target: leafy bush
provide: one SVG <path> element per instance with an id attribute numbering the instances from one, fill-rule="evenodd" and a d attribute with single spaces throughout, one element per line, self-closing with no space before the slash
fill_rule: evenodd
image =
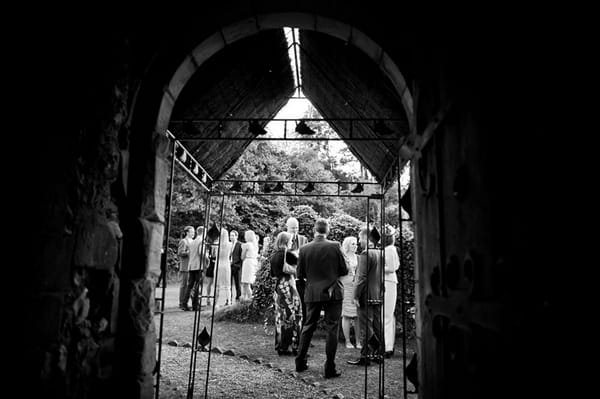
<path id="1" fill-rule="evenodd" d="M 344 238 L 350 236 L 357 237 L 364 223 L 358 219 L 351 216 L 347 214 L 341 213 L 337 213 L 329 219 L 330 229 L 329 239 L 337 241 L 342 243 Z"/>
<path id="2" fill-rule="evenodd" d="M 253 297 L 252 301 L 244 302 L 233 307 L 230 310 L 221 312 L 216 320 L 229 320 L 239 322 L 263 322 L 267 325 L 274 325 L 273 296 L 275 282 L 270 273 L 270 257 L 274 250 L 274 240 L 272 239 L 269 247 L 263 252 L 265 256 L 261 256 L 259 268 L 256 275 L 256 280 L 252 287 L 253 293 Z"/>
<path id="3" fill-rule="evenodd" d="M 398 278 L 399 278 L 395 313 L 397 325 L 397 332 L 400 333 L 402 320 L 402 302 L 401 288 L 404 287 L 406 333 L 407 339 L 411 339 L 415 337 L 416 326 L 411 311 L 415 306 L 415 293 L 414 270 L 414 237 L 413 228 L 410 223 L 404 223 L 402 231 L 401 268 L 398 272 Z M 400 240 L 397 239 L 396 246 L 400 247 Z M 402 286 L 401 279 L 404 281 Z"/>

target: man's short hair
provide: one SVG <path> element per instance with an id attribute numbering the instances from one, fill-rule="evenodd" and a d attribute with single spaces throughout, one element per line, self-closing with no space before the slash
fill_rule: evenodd
<path id="1" fill-rule="evenodd" d="M 315 232 L 319 234 L 328 234 L 329 230 L 329 226 L 327 221 L 328 220 L 320 218 L 322 219 L 317 219 L 314 226 Z"/>

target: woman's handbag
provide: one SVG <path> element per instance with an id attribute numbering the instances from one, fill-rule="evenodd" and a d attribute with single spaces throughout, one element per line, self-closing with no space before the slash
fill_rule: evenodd
<path id="1" fill-rule="evenodd" d="M 283 269 L 283 273 L 293 275 L 295 276 L 296 274 L 297 257 L 293 252 L 289 252 L 286 250 L 284 258 Z"/>

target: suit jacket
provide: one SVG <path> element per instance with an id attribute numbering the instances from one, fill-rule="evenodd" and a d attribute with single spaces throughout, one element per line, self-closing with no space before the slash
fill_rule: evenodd
<path id="1" fill-rule="evenodd" d="M 185 272 L 189 271 L 188 270 L 189 257 L 190 251 L 190 247 L 191 239 L 184 238 L 179 241 L 178 246 L 177 254 L 180 261 L 180 271 Z"/>
<path id="2" fill-rule="evenodd" d="M 367 251 L 363 251 L 358 258 L 358 264 L 355 277 L 355 299 L 358 299 L 361 306 L 366 306 L 367 302 L 367 299 L 380 299 L 381 287 L 381 254 L 379 249 L 369 248 L 367 256 Z"/>
<path id="3" fill-rule="evenodd" d="M 306 236 L 299 234 L 297 234 L 298 242 L 298 248 L 302 247 L 307 244 L 308 240 Z M 293 235 L 291 239 L 293 242 L 294 238 Z"/>
<path id="4" fill-rule="evenodd" d="M 240 241 L 236 241 L 236 242 L 232 249 L 231 256 L 231 268 L 241 268 L 242 264 L 241 253 L 242 255 L 242 249 Z"/>
<path id="5" fill-rule="evenodd" d="M 343 298 L 343 289 L 339 281 L 339 277 L 348 274 L 348 270 L 342 253 L 340 243 L 328 240 L 322 236 L 317 236 L 314 241 L 303 246 L 299 249 L 298 272 L 298 278 L 306 278 L 306 284 L 304 298 L 304 302 L 341 301 Z"/>

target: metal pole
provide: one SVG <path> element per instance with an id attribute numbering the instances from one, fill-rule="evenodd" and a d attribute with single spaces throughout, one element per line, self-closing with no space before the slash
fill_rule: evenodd
<path id="1" fill-rule="evenodd" d="M 178 138 L 179 141 L 184 142 L 197 142 L 220 141 L 304 141 L 327 142 L 332 141 L 355 142 L 397 142 L 398 138 L 380 137 L 372 137 L 368 138 L 364 137 L 353 138 L 333 137 L 330 138 L 317 136 L 318 137 L 278 137 L 258 136 L 256 137 L 186 137 Z"/>
<path id="2" fill-rule="evenodd" d="M 155 388 L 155 398 L 158 399 L 159 395 L 161 370 L 162 350 L 162 339 L 164 320 L 164 315 L 167 275 L 167 271 L 168 244 L 170 232 L 173 186 L 175 159 L 176 141 L 170 140 L 172 144 L 170 171 L 170 178 L 168 182 L 168 197 L 166 213 L 166 222 L 167 220 L 165 231 L 166 243 L 163 249 L 164 256 L 161 256 L 161 261 L 162 281 L 159 281 L 162 287 L 161 294 L 161 301 L 159 321 L 159 330 L 158 345 L 156 383 Z"/>
<path id="3" fill-rule="evenodd" d="M 199 302 L 194 313 L 194 318 L 192 338 L 192 347 L 188 380 L 188 390 L 187 395 L 188 399 L 193 399 L 193 391 L 195 383 L 195 377 L 197 357 L 197 339 L 199 327 L 203 289 L 202 268 L 202 258 L 206 248 L 204 236 L 202 240 L 200 251 L 201 257 L 200 262 L 199 290 L 199 294 L 198 296 Z M 208 228 L 208 221 L 210 217 L 211 193 L 207 191 L 205 202 L 205 208 L 204 231 L 206 232 Z"/>
<path id="4" fill-rule="evenodd" d="M 221 235 L 223 227 L 224 207 L 225 196 L 226 195 L 222 194 L 221 208 L 220 213 L 220 227 L 218 244 L 217 251 L 217 258 L 215 264 L 215 268 L 213 284 L 212 308 L 212 312 L 209 345 L 208 360 L 205 384 L 205 399 L 209 398 L 208 397 L 208 388 L 210 369 L 212 349 L 212 345 L 214 321 L 214 315 L 216 304 L 216 292 L 218 279 L 219 263 L 220 253 L 222 244 L 221 239 Z"/>
<path id="5" fill-rule="evenodd" d="M 366 316 L 366 323 L 363 327 L 365 328 L 365 341 L 362 346 L 367 354 L 365 361 L 364 374 L 364 389 L 365 399 L 368 398 L 368 364 L 370 356 L 369 355 L 369 347 L 368 347 L 370 338 L 367 333 L 369 330 L 369 303 L 370 301 L 369 288 L 369 238 L 370 232 L 369 227 L 370 205 L 370 197 L 367 197 L 367 216 L 366 214 L 367 225 L 366 250 L 366 272 L 367 270 L 366 279 L 366 288 L 367 286 L 366 295 L 365 308 Z M 371 328 L 372 331 L 372 325 Z"/>
<path id="6" fill-rule="evenodd" d="M 384 244 L 385 232 L 384 225 L 385 227 L 385 200 L 382 185 L 381 189 L 380 214 L 380 230 L 381 234 L 380 255 L 381 262 L 380 277 L 380 298 L 381 302 L 380 313 L 381 314 L 380 321 L 380 330 L 383 338 L 381 344 L 383 345 L 383 349 L 380 348 L 379 379 L 379 398 L 384 399 L 385 385 L 384 387 L 385 379 L 385 311 L 385 248 Z M 384 355 L 380 355 L 382 351 Z"/>
<path id="7" fill-rule="evenodd" d="M 177 124 L 182 124 L 192 122 L 202 123 L 203 122 L 234 122 L 263 121 L 297 121 L 301 119 L 305 121 L 342 121 L 365 122 L 386 121 L 393 122 L 406 121 L 406 118 L 389 118 L 375 117 L 371 118 L 367 117 L 335 118 L 336 117 L 326 118 L 259 118 L 253 117 L 239 118 L 235 118 L 212 118 L 192 119 L 194 118 L 186 119 L 174 119 L 170 121 L 170 123 Z M 355 112 L 359 115 L 361 113 Z M 300 47 L 303 51 L 305 50 Z"/>
<path id="8" fill-rule="evenodd" d="M 216 179 L 212 181 L 215 183 L 224 183 L 228 182 L 243 183 L 255 183 L 259 184 L 270 183 L 295 183 L 304 184 L 308 183 L 329 184 L 333 185 L 334 184 L 346 183 L 350 185 L 362 184 L 365 185 L 372 185 L 381 186 L 382 183 L 370 181 L 333 181 L 329 180 L 325 181 L 305 180 L 243 180 Z"/>
<path id="9" fill-rule="evenodd" d="M 406 272 L 405 269 L 404 254 L 403 231 L 404 221 L 402 217 L 402 210 L 400 201 L 402 197 L 401 186 L 401 174 L 400 159 L 398 159 L 399 163 L 399 170 L 397 178 L 398 184 L 398 194 L 399 202 L 398 207 L 400 230 L 399 238 L 400 248 L 400 285 L 402 324 L 402 365 L 403 387 L 403 395 L 404 399 L 407 399 L 408 395 L 406 371 L 407 360 L 406 355 L 407 342 L 406 329 L 407 329 L 406 320 L 405 287 L 404 280 Z"/>

